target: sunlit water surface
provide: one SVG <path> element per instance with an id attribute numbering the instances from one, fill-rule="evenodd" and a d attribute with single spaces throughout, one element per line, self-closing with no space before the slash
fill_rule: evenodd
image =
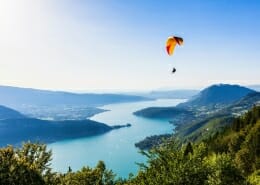
<path id="1" fill-rule="evenodd" d="M 94 116 L 90 119 L 105 123 L 109 125 L 116 125 L 129 123 L 133 126 L 114 130 L 102 135 L 84 138 L 68 140 L 53 143 L 47 146 L 53 151 L 53 157 L 52 166 L 55 171 L 66 172 L 69 166 L 74 170 L 80 169 L 85 165 L 92 167 L 96 165 L 99 160 L 103 160 L 105 163 L 107 168 L 113 170 L 119 177 L 128 177 L 129 173 L 136 174 L 139 168 L 136 163 L 145 162 L 146 158 L 140 154 L 134 144 L 148 136 L 169 133 L 171 133 L 173 129 L 173 125 L 169 124 L 168 120 L 157 120 L 138 117 L 132 114 L 134 111 L 153 106 L 174 106 L 179 103 L 186 101 L 182 99 L 162 99 L 158 100 L 129 103 L 124 103 L 107 105 L 99 108 L 110 110 Z"/>

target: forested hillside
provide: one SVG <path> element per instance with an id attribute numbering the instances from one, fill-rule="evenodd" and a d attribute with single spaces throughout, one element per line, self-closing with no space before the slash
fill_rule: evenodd
<path id="1" fill-rule="evenodd" d="M 0 146 L 6 146 L 7 144 L 20 145 L 23 141 L 27 141 L 29 140 L 34 142 L 39 141 L 47 143 L 50 143 L 61 140 L 85 137 L 103 134 L 112 130 L 114 128 L 105 124 L 88 119 L 84 120 L 76 120 L 54 121 L 49 121 L 31 118 L 22 118 L 20 119 L 12 119 L 0 120 Z"/>
<path id="2" fill-rule="evenodd" d="M 260 169 L 260 107 L 255 106 L 251 111 L 240 117 L 235 119 L 232 124 L 224 129 L 221 133 L 217 132 L 214 136 L 210 137 L 205 141 L 209 147 L 209 150 L 216 153 L 228 153 L 234 158 L 236 163 L 243 173 L 243 174 L 247 175 L 255 171 Z"/>
<path id="3" fill-rule="evenodd" d="M 140 164 L 140 170 L 136 176 L 130 175 L 128 179 L 120 179 L 110 170 L 106 169 L 105 165 L 101 160 L 95 168 L 84 167 L 80 170 L 75 172 L 69 167 L 68 172 L 63 174 L 55 172 L 50 168 L 51 156 L 51 152 L 46 150 L 46 146 L 41 144 L 34 144 L 28 143 L 19 148 L 8 147 L 0 149 L 0 184 L 11 185 L 15 184 L 24 185 L 43 185 L 47 184 L 60 185 L 91 185 L 95 184 L 104 185 L 170 185 L 174 184 L 179 185 L 244 185 L 242 184 L 256 185 L 260 185 L 260 106 L 254 106 L 250 111 L 236 119 L 222 130 L 197 143 L 189 143 L 179 147 L 174 140 L 166 140 L 162 145 L 147 152 L 142 152 L 148 159 L 148 164 Z"/>

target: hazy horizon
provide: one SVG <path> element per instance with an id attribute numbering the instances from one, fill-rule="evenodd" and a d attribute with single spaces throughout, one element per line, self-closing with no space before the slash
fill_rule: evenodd
<path id="1" fill-rule="evenodd" d="M 59 92 L 63 92 L 80 93 L 78 94 L 85 93 L 125 93 L 129 94 L 134 93 L 146 93 L 154 91 L 167 91 L 190 90 L 194 90 L 199 91 L 204 89 L 210 86 L 215 85 L 226 84 L 228 83 L 213 83 L 215 84 L 210 84 L 206 86 L 200 87 L 194 87 L 180 88 L 164 87 L 160 87 L 152 89 L 58 89 L 40 88 L 31 87 L 13 86 L 0 84 L 0 86 L 10 87 L 21 88 L 38 90 L 55 91 Z M 260 84 L 250 84 L 246 85 L 240 84 L 231 84 L 233 83 L 227 85 L 237 85 L 250 88 L 254 90 L 259 91 L 258 89 L 260 89 Z"/>
<path id="2" fill-rule="evenodd" d="M 260 65 L 259 58 L 260 22 L 255 19 L 260 16 L 260 2 L 256 0 L 249 1 L 237 0 L 226 1 L 222 0 L 217 1 L 203 0 L 167 1 L 129 0 L 123 1 L 113 0 L 109 1 L 103 0 L 98 1 L 66 0 L 62 1 L 56 0 L 1 0 L 0 5 L 0 85 L 5 85 L 41 89 L 69 91 L 75 92 L 80 91 L 146 91 L 160 89 L 200 89 L 213 84 L 226 83 L 246 86 L 260 84 L 260 77 L 259 73 Z M 184 46 L 176 48 L 174 56 L 170 57 L 166 55 L 165 44 L 167 37 L 172 35 L 177 35 L 184 38 Z M 172 66 L 178 70 L 175 74 L 171 74 Z"/>

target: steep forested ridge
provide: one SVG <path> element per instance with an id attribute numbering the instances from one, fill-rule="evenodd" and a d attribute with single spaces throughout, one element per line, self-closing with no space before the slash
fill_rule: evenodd
<path id="1" fill-rule="evenodd" d="M 226 127 L 222 132 L 218 132 L 213 136 L 205 140 L 209 147 L 210 151 L 217 153 L 229 153 L 235 160 L 235 161 L 241 169 L 243 173 L 247 175 L 259 169 L 260 167 L 260 106 L 254 106 L 251 111 L 248 112 L 244 115 L 240 117 L 235 119 L 232 124 Z"/>

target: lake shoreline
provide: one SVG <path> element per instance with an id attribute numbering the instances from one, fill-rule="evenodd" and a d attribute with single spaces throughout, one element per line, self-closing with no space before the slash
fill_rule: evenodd
<path id="1" fill-rule="evenodd" d="M 129 123 L 132 125 L 126 129 L 114 129 L 110 132 L 96 136 L 53 143 L 48 145 L 48 148 L 52 149 L 53 153 L 53 162 L 52 167 L 57 171 L 66 171 L 69 165 L 74 170 L 80 169 L 84 166 L 96 167 L 95 166 L 100 159 L 105 162 L 106 166 L 121 177 L 128 177 L 129 173 L 135 174 L 138 171 L 139 167 L 136 163 L 146 163 L 146 158 L 139 153 L 139 149 L 135 147 L 135 143 L 142 140 L 148 136 L 172 133 L 174 126 L 167 121 L 169 120 L 156 120 L 139 117 L 133 115 L 133 112 L 146 107 L 155 106 L 174 106 L 181 102 L 187 101 L 182 99 L 164 99 L 162 100 L 147 101 L 115 104 L 99 107 L 101 108 L 111 110 L 91 117 L 90 119 L 94 121 L 103 122 L 110 126 L 114 126 L 123 123 Z"/>

